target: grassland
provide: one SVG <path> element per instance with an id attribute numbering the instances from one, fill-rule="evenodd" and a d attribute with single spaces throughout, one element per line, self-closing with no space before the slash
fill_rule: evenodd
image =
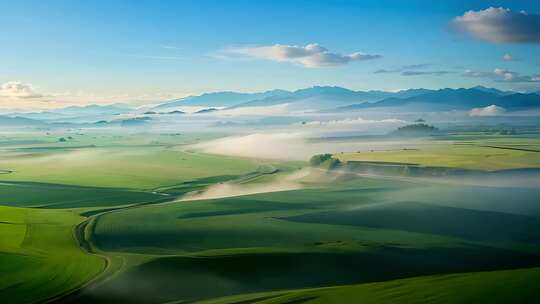
<path id="1" fill-rule="evenodd" d="M 65 144 L 56 142 L 25 145 L 17 144 L 4 146 L 0 160 L 0 169 L 13 171 L 9 174 L 3 174 L 0 179 L 4 181 L 21 181 L 97 187 L 146 190 L 158 187 L 174 185 L 201 178 L 223 175 L 240 175 L 255 171 L 259 164 L 254 161 L 228 157 L 191 153 L 178 150 L 183 145 L 192 142 L 192 138 L 173 137 L 177 142 L 161 142 L 158 135 L 151 140 L 145 137 L 129 136 L 81 136 L 76 137 L 78 141 Z M 173 141 L 169 136 L 161 140 Z"/>
<path id="2" fill-rule="evenodd" d="M 30 182 L 5 181 L 0 183 L 0 204 L 8 206 L 51 208 L 74 208 L 90 206 L 95 207 L 129 205 L 155 201 L 159 201 L 166 198 L 162 195 L 150 192 L 138 191 L 126 189 L 95 187 L 74 186 L 70 185 Z"/>
<path id="3" fill-rule="evenodd" d="M 14 173 L 2 175 L 2 181 L 25 181 L 99 187 L 111 187 L 146 190 L 162 186 L 173 185 L 200 178 L 222 175 L 232 175 L 243 174 L 256 170 L 257 166 L 256 162 L 218 156 L 196 154 L 172 150 L 161 147 L 149 147 L 142 149 L 122 148 L 96 148 L 66 149 L 52 151 L 42 151 L 29 153 L 25 152 L 17 152 L 8 156 L 4 156 L 0 162 L 0 167 L 9 169 Z"/>
<path id="4" fill-rule="evenodd" d="M 0 178 L 0 241 L 0 268 L 2 275 L 0 286 L 2 298 L 14 303 L 33 303 L 65 294 L 77 289 L 105 271 L 106 260 L 102 256 L 86 254 L 75 237 L 76 229 L 88 216 L 103 209 L 111 209 L 166 201 L 184 193 L 214 183 L 256 173 L 260 164 L 253 161 L 178 151 L 177 147 L 196 140 L 192 138 L 164 136 L 130 136 L 78 135 L 76 142 L 67 142 L 64 146 L 56 141 L 57 135 L 50 135 L 40 138 L 35 135 L 22 134 L 15 136 L 4 136 L 0 142 L 2 174 Z M 114 258 L 110 256 L 107 260 L 110 267 Z"/>
<path id="5" fill-rule="evenodd" d="M 403 303 L 443 303 L 454 304 L 477 303 L 534 303 L 540 294 L 536 283 L 540 278 L 540 268 L 527 269 L 432 276 L 375 283 L 306 290 L 286 291 L 236 296 L 200 302 L 203 304 L 222 304 L 245 303 L 272 304 L 300 303 L 305 304 L 349 304 L 364 303 L 368 304 Z"/>
<path id="6" fill-rule="evenodd" d="M 540 168 L 540 140 L 537 136 L 533 137 L 487 136 L 461 136 L 450 136 L 430 141 L 429 144 L 416 148 L 396 150 L 380 151 L 347 152 L 334 155 L 342 161 L 359 161 L 405 163 L 410 163 L 425 166 L 445 167 L 488 171 L 523 168 Z"/>
<path id="7" fill-rule="evenodd" d="M 488 302 L 493 303 L 529 303 L 538 296 L 534 283 L 538 280 L 540 261 L 540 190 L 535 187 L 503 182 L 482 185 L 415 178 L 364 176 L 349 172 L 306 169 L 304 162 L 271 162 L 189 152 L 185 145 L 196 142 L 198 137 L 178 135 L 118 135 L 69 133 L 73 139 L 61 144 L 56 139 L 62 134 L 48 134 L 42 138 L 31 134 L 11 135 L 0 138 L 0 265 L 0 295 L 11 303 L 33 303 L 51 299 L 58 303 L 178 303 L 210 300 L 214 303 L 359 303 L 433 302 L 452 303 Z M 540 167 L 537 138 L 461 135 L 435 139 L 416 150 L 382 151 L 337 154 L 341 160 L 381 161 L 492 171 L 507 169 L 533 168 Z"/>
<path id="8" fill-rule="evenodd" d="M 540 266 L 540 232 L 536 228 L 540 223 L 540 214 L 534 199 L 540 194 L 539 190 L 489 187 L 471 187 L 464 189 L 458 186 L 340 176 L 331 183 L 307 183 L 304 189 L 209 200 L 185 201 L 180 203 L 144 206 L 115 211 L 98 216 L 92 228 L 92 241 L 99 250 L 137 260 L 134 266 L 122 269 L 114 278 L 83 294 L 76 303 L 160 303 L 178 300 L 190 301 L 235 294 L 393 280 L 408 277 L 447 273 L 521 268 Z M 526 191 L 513 198 L 512 207 L 506 204 L 513 190 Z M 148 282 L 147 277 L 160 278 Z M 126 284 L 135 288 L 126 290 Z"/>
<path id="9" fill-rule="evenodd" d="M 82 222 L 84 218 L 69 210 L 49 210 L 7 207 L 1 206 L 0 211 L 0 229 L 1 233 L 0 244 L 0 289 L 4 303 L 35 303 L 71 292 L 95 277 L 104 269 L 106 261 L 100 257 L 83 253 L 74 235 L 74 226 Z"/>

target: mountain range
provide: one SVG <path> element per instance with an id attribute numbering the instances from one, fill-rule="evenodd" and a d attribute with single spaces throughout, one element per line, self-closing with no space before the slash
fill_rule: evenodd
<path id="1" fill-rule="evenodd" d="M 483 88 L 473 88 L 469 89 L 444 89 L 426 92 L 426 93 L 406 98 L 391 97 L 372 103 L 362 103 L 354 104 L 338 108 L 339 111 L 359 110 L 369 108 L 405 107 L 420 110 L 429 110 L 433 111 L 444 110 L 465 110 L 473 108 L 479 108 L 494 105 L 511 110 L 524 110 L 534 108 L 540 108 L 540 95 L 533 93 L 526 94 L 520 93 L 512 93 L 495 90 L 486 90 Z"/>
<path id="2" fill-rule="evenodd" d="M 92 105 L 80 106 L 70 106 L 63 108 L 40 112 L 20 113 L 10 113 L 5 116 L 16 117 L 29 119 L 50 122 L 92 122 L 113 116 L 132 112 L 134 108 L 125 104 L 118 104 L 102 105 L 90 104 Z"/>
<path id="3" fill-rule="evenodd" d="M 375 91 L 356 91 L 334 86 L 317 86 L 294 91 L 276 90 L 256 93 L 222 92 L 210 93 L 164 102 L 151 108 L 137 109 L 125 104 L 74 106 L 44 112 L 24 113 L 12 113 L 0 117 L 0 125 L 20 125 L 37 126 L 43 123 L 78 123 L 113 122 L 128 118 L 158 114 L 182 113 L 182 107 L 198 107 L 197 114 L 213 115 L 222 111 L 241 109 L 248 109 L 250 113 L 257 113 L 259 108 L 283 105 L 287 112 L 308 112 L 341 113 L 367 110 L 374 111 L 391 111 L 395 113 L 411 111 L 420 112 L 433 112 L 459 110 L 468 111 L 474 108 L 482 108 L 494 105 L 508 111 L 536 109 L 540 109 L 540 92 L 532 93 L 520 93 L 479 86 L 470 88 L 452 89 L 448 88 L 436 90 L 424 89 L 412 89 L 395 92 Z M 173 119 L 183 119 L 177 115 Z"/>
<path id="4" fill-rule="evenodd" d="M 268 98 L 276 96 L 284 96 L 292 93 L 284 90 L 272 90 L 270 91 L 255 93 L 244 93 L 227 91 L 223 92 L 207 93 L 197 96 L 190 96 L 165 102 L 153 108 L 157 110 L 177 107 L 180 106 L 200 106 L 223 107 L 228 107 L 254 100 Z"/>
<path id="5" fill-rule="evenodd" d="M 326 110 L 361 102 L 373 102 L 386 98 L 396 96 L 402 98 L 410 97 L 425 93 L 429 91 L 425 89 L 412 89 L 396 92 L 374 91 L 355 91 L 340 87 L 332 86 L 317 86 L 309 88 L 301 89 L 295 91 L 275 90 L 257 93 L 220 92 L 203 94 L 198 96 L 191 96 L 162 103 L 151 110 L 160 110 L 191 106 L 227 108 L 231 109 L 245 107 L 251 107 L 270 106 L 284 104 L 290 105 L 290 110 Z"/>
<path id="6" fill-rule="evenodd" d="M 524 109 L 540 107 L 539 93 L 519 93 L 512 91 L 506 91 L 480 86 L 469 88 L 431 90 L 427 89 L 409 89 L 396 92 L 374 91 L 355 91 L 340 87 L 330 86 L 317 86 L 294 91 L 276 90 L 259 93 L 243 93 L 227 92 L 209 93 L 198 96 L 194 96 L 163 103 L 155 108 L 162 109 L 186 106 L 197 106 L 216 107 L 228 109 L 282 105 L 286 104 L 291 111 L 309 110 L 314 111 L 337 111 L 356 110 L 369 108 L 392 107 L 404 107 L 436 111 L 453 109 L 458 110 L 489 106 L 493 104 L 508 109 Z"/>

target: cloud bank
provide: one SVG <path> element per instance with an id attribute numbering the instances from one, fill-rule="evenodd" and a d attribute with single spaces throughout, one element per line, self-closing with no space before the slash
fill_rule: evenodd
<path id="1" fill-rule="evenodd" d="M 540 43 L 540 15 L 530 14 L 524 11 L 516 12 L 506 8 L 499 8 L 491 7 L 484 10 L 476 11 L 469 11 L 460 16 L 454 18 L 452 22 L 457 29 L 467 33 L 478 39 L 498 43 Z"/>
<path id="2" fill-rule="evenodd" d="M 503 114 L 507 111 L 503 108 L 495 105 L 491 105 L 483 108 L 473 108 L 469 113 L 470 116 L 479 116 L 481 117 L 498 116 Z"/>
<path id="3" fill-rule="evenodd" d="M 231 50 L 234 53 L 256 58 L 281 62 L 286 62 L 298 64 L 307 67 L 315 68 L 320 67 L 329 67 L 343 65 L 356 61 L 363 61 L 381 58 L 381 55 L 375 55 L 356 52 L 347 55 L 343 55 L 338 53 L 333 53 L 318 44 L 314 43 L 305 46 L 287 45 L 276 44 L 271 46 L 266 46 L 243 48 L 238 48 Z"/>
<path id="4" fill-rule="evenodd" d="M 352 125 L 379 124 L 405 124 L 406 121 L 398 119 L 387 119 L 377 120 L 365 119 L 358 117 L 360 118 L 347 118 L 340 120 L 318 121 L 310 121 L 302 123 L 302 125 L 307 126 L 347 126 Z"/>
<path id="5" fill-rule="evenodd" d="M 521 75 L 520 73 L 500 68 L 496 68 L 491 72 L 478 71 L 469 69 L 465 70 L 462 76 L 466 77 L 487 78 L 498 82 L 519 83 L 535 83 L 540 82 L 540 74 L 530 75 Z"/>
<path id="6" fill-rule="evenodd" d="M 329 153 L 337 153 L 345 151 L 357 151 L 388 150 L 408 148 L 416 148 L 424 142 L 422 139 L 408 139 L 403 141 L 390 139 L 388 140 L 369 140 L 361 139 L 357 140 L 331 141 L 319 141 L 315 139 L 319 139 L 321 134 L 318 129 L 310 133 L 311 129 L 303 132 L 298 132 L 291 129 L 279 131 L 275 133 L 256 133 L 245 135 L 233 136 L 202 142 L 192 145 L 187 148 L 208 153 L 252 158 L 254 157 L 264 159 L 295 160 L 308 161 L 314 154 Z M 326 131 L 328 125 L 323 125 Z"/>
<path id="7" fill-rule="evenodd" d="M 405 71 L 400 74 L 403 76 L 418 76 L 427 75 L 440 76 L 452 73 L 450 71 L 446 71 L 440 70 L 442 71 Z"/>
<path id="8" fill-rule="evenodd" d="M 0 87 L 0 97 L 19 98 L 25 99 L 38 98 L 43 97 L 43 95 L 35 92 L 32 86 L 18 81 L 11 81 L 3 83 Z"/>
<path id="9" fill-rule="evenodd" d="M 429 75 L 438 76 L 445 75 L 451 73 L 450 71 L 438 70 L 432 70 L 434 71 L 427 70 L 423 70 L 428 67 L 432 65 L 425 63 L 426 64 L 421 64 L 403 65 L 403 66 L 391 69 L 380 69 L 375 71 L 374 74 L 393 73 L 400 73 L 401 76 L 416 76 Z"/>
<path id="10" fill-rule="evenodd" d="M 375 71 L 374 74 L 391 73 L 397 73 L 406 71 L 411 70 L 419 69 L 423 69 L 430 66 L 430 64 L 425 63 L 423 64 L 418 64 L 404 65 L 400 67 L 391 69 L 380 69 Z"/>
<path id="11" fill-rule="evenodd" d="M 502 58 L 505 61 L 513 61 L 515 60 L 513 56 L 512 55 L 507 53 L 508 54 L 504 54 Z"/>

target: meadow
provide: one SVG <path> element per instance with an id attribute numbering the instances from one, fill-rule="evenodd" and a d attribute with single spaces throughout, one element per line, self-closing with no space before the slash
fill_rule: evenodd
<path id="1" fill-rule="evenodd" d="M 68 294 L 83 286 L 98 276 L 106 268 L 106 260 L 102 257 L 86 254 L 80 247 L 74 233 L 74 228 L 86 219 L 71 210 L 50 210 L 6 207 L 2 206 L 0 210 L 0 270 L 2 274 L 0 282 L 0 289 L 3 301 L 7 303 L 30 303 L 39 302 Z"/>
<path id="2" fill-rule="evenodd" d="M 428 185 L 344 176 L 330 185 L 309 185 L 306 189 L 211 200 L 186 201 L 181 204 L 152 205 L 110 212 L 98 217 L 94 223 L 92 241 L 100 250 L 123 255 L 127 258 L 146 256 L 147 260 L 121 272 L 114 278 L 90 291 L 77 301 L 106 302 L 112 293 L 118 297 L 111 302 L 161 303 L 181 299 L 190 301 L 241 293 L 383 281 L 409 277 L 446 273 L 508 269 L 538 266 L 540 262 L 540 234 L 536 228 L 540 221 L 536 198 L 540 192 L 531 188 L 504 211 L 494 212 L 490 207 L 503 205 L 511 196 L 504 194 L 517 189 L 473 187 L 460 194 L 464 199 L 474 192 L 472 207 L 459 206 L 455 196 L 438 197 L 440 191 L 459 192 L 459 186 L 449 190 L 447 185 Z M 522 215 L 532 209 L 536 217 Z M 125 285 L 138 286 L 133 290 L 124 290 Z M 149 282 L 148 277 L 160 278 Z"/>
<path id="3" fill-rule="evenodd" d="M 368 304 L 383 303 L 421 303 L 432 302 L 457 304 L 472 303 L 532 303 L 538 295 L 535 285 L 540 275 L 540 270 L 537 268 L 527 269 L 444 275 L 430 276 L 376 283 L 303 290 L 295 290 L 283 292 L 263 293 L 228 297 L 200 302 L 206 304 L 258 303 L 263 304 L 283 304 L 287 303 L 318 304 L 328 303 L 335 304 L 341 303 L 350 304 L 359 302 Z M 517 289 L 524 292 L 516 292 Z"/>
<path id="4" fill-rule="evenodd" d="M 485 135 L 470 135 L 466 136 L 459 134 L 454 136 L 450 135 L 430 141 L 427 146 L 419 148 L 392 150 L 384 150 L 353 152 L 347 152 L 336 154 L 337 158 L 343 161 L 367 161 L 378 162 L 411 163 L 424 166 L 457 168 L 488 171 L 523 168 L 535 168 L 540 167 L 540 159 L 538 155 L 540 151 L 540 139 L 535 135 L 511 136 Z"/>
<path id="5" fill-rule="evenodd" d="M 96 187 L 148 190 L 159 187 L 174 185 L 201 178 L 222 175 L 236 175 L 255 170 L 258 166 L 256 162 L 216 156 L 196 154 L 179 150 L 183 146 L 199 140 L 190 136 L 124 135 L 73 135 L 71 140 L 66 144 L 55 141 L 62 136 L 57 134 L 44 136 L 50 140 L 40 144 L 18 144 L 0 145 L 2 152 L 0 168 L 9 168 L 12 172 L 1 177 L 5 181 L 20 181 Z M 40 137 L 35 135 L 25 140 L 32 142 Z"/>
<path id="6" fill-rule="evenodd" d="M 89 134 L 79 135 L 53 134 L 42 137 L 35 134 L 20 134 L 1 138 L 0 174 L 0 294 L 11 303 L 244 303 L 359 303 L 431 302 L 452 303 L 488 302 L 493 303 L 532 303 L 539 295 L 534 283 L 538 279 L 540 263 L 540 189 L 529 184 L 507 183 L 486 177 L 481 184 L 435 176 L 367 176 L 347 167 L 347 162 L 367 161 L 371 163 L 471 170 L 478 174 L 513 172 L 515 180 L 536 178 L 540 167 L 539 140 L 536 136 L 485 136 L 462 134 L 433 139 L 417 150 L 344 152 L 333 155 L 343 163 L 340 167 L 328 170 L 309 166 L 307 162 L 281 161 L 205 154 L 191 149 L 191 144 L 218 136 L 126 134 L 119 135 Z M 56 138 L 69 136 L 75 139 L 63 145 Z"/>

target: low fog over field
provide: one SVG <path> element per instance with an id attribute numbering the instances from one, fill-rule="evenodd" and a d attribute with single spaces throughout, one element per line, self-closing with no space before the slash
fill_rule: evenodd
<path id="1" fill-rule="evenodd" d="M 398 140 L 386 139 L 356 139 L 335 141 L 331 139 L 325 140 L 320 140 L 317 138 L 312 138 L 317 134 L 312 132 L 306 133 L 295 132 L 293 133 L 258 133 L 243 135 L 232 136 L 209 141 L 193 145 L 190 148 L 208 153 L 238 156 L 286 160 L 307 160 L 312 156 L 316 154 L 327 153 L 336 153 L 348 151 L 392 150 L 417 147 L 426 142 L 421 139 Z"/>

